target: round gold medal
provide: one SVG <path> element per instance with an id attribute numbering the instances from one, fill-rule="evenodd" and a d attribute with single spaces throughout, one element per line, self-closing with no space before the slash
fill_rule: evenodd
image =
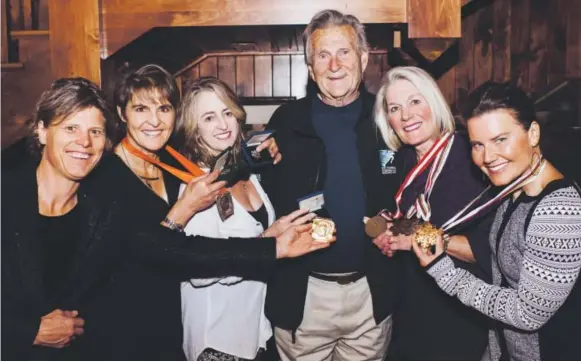
<path id="1" fill-rule="evenodd" d="M 324 218 L 317 218 L 312 219 L 312 228 L 311 232 L 312 238 L 316 241 L 324 242 L 328 242 L 332 237 L 334 233 L 335 229 L 335 224 L 332 220 Z"/>
<path id="2" fill-rule="evenodd" d="M 414 235 L 414 240 L 422 249 L 426 250 L 435 245 L 437 241 L 438 236 L 442 234 L 441 230 L 435 227 L 431 223 L 427 222 L 420 225 L 416 231 Z"/>

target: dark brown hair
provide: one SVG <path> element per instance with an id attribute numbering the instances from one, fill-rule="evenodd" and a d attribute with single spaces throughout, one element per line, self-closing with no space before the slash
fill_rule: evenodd
<path id="1" fill-rule="evenodd" d="M 180 94 L 178 86 L 173 76 L 160 66 L 153 64 L 148 64 L 124 76 L 120 82 L 116 85 L 114 93 L 114 103 L 115 109 L 120 108 L 124 118 L 127 105 L 132 99 L 135 94 L 140 92 L 151 93 L 157 92 L 169 102 L 176 111 L 180 102 Z M 126 131 L 125 124 L 119 119 L 119 127 L 123 135 Z"/>
<path id="2" fill-rule="evenodd" d="M 107 102 L 103 93 L 95 84 L 84 78 L 76 77 L 78 78 L 61 78 L 54 81 L 49 89 L 43 92 L 36 105 L 35 115 L 28 121 L 28 125 L 34 136 L 30 138 L 28 143 L 30 152 L 36 156 L 40 156 L 44 147 L 38 139 L 38 126 L 41 120 L 46 128 L 57 125 L 77 113 L 86 109 L 93 107 L 99 110 L 102 114 L 105 120 L 105 130 L 107 138 L 106 147 L 106 151 L 110 151 L 112 147 L 111 136 L 116 132 L 116 125 L 115 118 L 110 106 Z"/>
<path id="3" fill-rule="evenodd" d="M 471 118 L 479 116 L 497 110 L 505 110 L 513 114 L 514 118 L 525 130 L 529 129 L 536 116 L 533 102 L 524 91 L 519 88 L 508 83 L 501 83 L 489 81 L 476 88 L 469 96 L 467 104 L 463 112 L 464 119 L 467 121 Z"/>

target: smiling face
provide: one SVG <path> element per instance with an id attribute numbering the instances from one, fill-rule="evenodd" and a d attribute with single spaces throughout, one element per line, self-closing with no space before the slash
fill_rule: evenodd
<path id="1" fill-rule="evenodd" d="M 48 162 L 52 168 L 69 180 L 78 181 L 84 178 L 94 169 L 101 157 L 106 146 L 105 120 L 100 110 L 94 107 L 90 107 L 74 114 L 60 122 L 55 122 L 48 128 L 44 127 L 44 123 L 40 122 L 38 126 L 39 141 L 44 147 L 42 155 L 42 162 Z"/>
<path id="2" fill-rule="evenodd" d="M 501 186 L 506 185 L 520 176 L 528 169 L 533 161 L 536 146 L 538 146 L 540 132 L 538 124 L 534 121 L 528 131 L 516 120 L 511 112 L 503 109 L 489 112 L 469 119 L 467 123 L 472 149 L 473 162 L 487 175 L 495 186 Z"/>
<path id="3" fill-rule="evenodd" d="M 238 137 L 240 129 L 239 123 L 233 113 L 215 93 L 211 91 L 202 91 L 196 97 L 196 108 L 194 116 L 197 122 L 198 133 L 203 143 L 207 148 L 211 155 L 218 155 L 220 152 L 233 145 Z"/>
<path id="4" fill-rule="evenodd" d="M 387 114 L 388 122 L 403 144 L 411 145 L 422 152 L 427 151 L 439 136 L 439 131 L 431 110 L 425 98 L 413 84 L 406 80 L 398 80 L 388 87 L 386 94 Z"/>
<path id="5" fill-rule="evenodd" d="M 357 37 L 354 29 L 349 26 L 342 26 L 338 27 L 325 28 L 314 31 L 312 35 L 312 54 L 311 65 L 308 66 L 310 76 L 317 84 L 324 99 L 333 102 L 338 100 L 349 99 L 355 96 L 362 78 L 362 75 L 367 65 L 368 57 L 367 53 L 358 54 L 357 49 Z"/>
<path id="6" fill-rule="evenodd" d="M 134 94 L 132 99 L 128 102 L 124 114 L 119 107 L 118 112 L 121 118 L 127 125 L 127 135 L 131 143 L 139 149 L 147 153 L 155 153 L 165 146 L 173 131 L 175 120 L 175 110 L 171 103 L 156 90 L 144 90 Z"/>

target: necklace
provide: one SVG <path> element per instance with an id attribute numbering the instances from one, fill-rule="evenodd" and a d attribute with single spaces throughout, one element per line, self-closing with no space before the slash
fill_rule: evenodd
<path id="1" fill-rule="evenodd" d="M 135 175 L 138 176 L 147 187 L 153 190 L 153 186 L 152 183 L 160 179 L 159 171 L 160 170 L 156 168 L 157 172 L 158 172 L 157 176 L 151 176 L 141 175 L 136 172 L 133 168 L 128 158 L 123 145 L 121 145 L 121 148 L 126 162 L 128 166 Z M 145 166 L 145 162 L 144 160 L 144 164 Z"/>

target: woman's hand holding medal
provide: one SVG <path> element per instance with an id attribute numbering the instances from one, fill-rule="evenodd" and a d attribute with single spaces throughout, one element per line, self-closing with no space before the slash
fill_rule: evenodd
<path id="1" fill-rule="evenodd" d="M 413 250 L 417 257 L 422 267 L 426 267 L 431 263 L 443 253 L 444 253 L 444 243 L 442 233 L 438 233 L 434 236 L 435 240 L 435 250 L 433 253 L 433 248 L 425 248 L 419 245 L 416 241 L 412 242 L 412 246 Z"/>
<path id="2" fill-rule="evenodd" d="M 277 237 L 284 233 L 288 228 L 292 226 L 296 226 L 304 224 L 312 220 L 317 214 L 309 213 L 309 209 L 299 209 L 291 213 L 278 219 L 267 229 L 261 234 L 265 237 Z"/>
<path id="3" fill-rule="evenodd" d="M 311 233 L 312 225 L 310 222 L 309 224 L 299 225 L 291 225 L 286 231 L 276 238 L 276 259 L 298 257 L 316 250 L 328 247 L 328 246 L 337 239 L 333 234 L 326 242 L 314 240 Z"/>
<path id="4" fill-rule="evenodd" d="M 169 213 L 167 218 L 184 226 L 194 214 L 213 205 L 220 194 L 221 190 L 227 185 L 225 181 L 215 182 L 221 172 L 218 169 L 208 174 L 192 179 L 187 185 L 183 193 Z"/>

